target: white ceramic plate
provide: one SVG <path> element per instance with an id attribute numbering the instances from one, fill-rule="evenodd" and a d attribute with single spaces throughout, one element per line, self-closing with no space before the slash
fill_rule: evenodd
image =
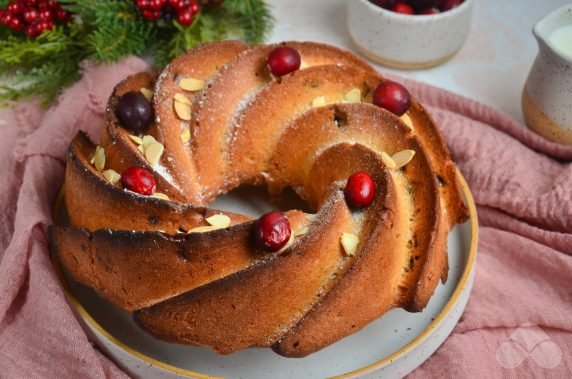
<path id="1" fill-rule="evenodd" d="M 249 349 L 227 356 L 220 356 L 206 348 L 169 344 L 155 339 L 137 327 L 132 318 L 98 296 L 91 290 L 63 275 L 58 262 L 54 262 L 70 301 L 80 321 L 94 342 L 123 369 L 134 377 L 156 378 L 205 377 L 246 378 L 318 378 L 334 376 L 364 378 L 395 378 L 404 376 L 424 362 L 442 343 L 453 329 L 465 307 L 471 290 L 474 276 L 477 239 L 477 221 L 475 205 L 464 179 L 459 174 L 465 199 L 470 209 L 470 219 L 465 224 L 457 226 L 449 235 L 448 244 L 450 271 L 446 285 L 439 285 L 425 310 L 419 313 L 409 313 L 401 309 L 392 310 L 359 332 L 305 358 L 284 358 L 267 349 Z M 213 208 L 237 211 L 246 214 L 259 214 L 267 210 L 268 204 L 264 201 L 244 201 L 244 192 L 239 192 L 216 201 Z"/>

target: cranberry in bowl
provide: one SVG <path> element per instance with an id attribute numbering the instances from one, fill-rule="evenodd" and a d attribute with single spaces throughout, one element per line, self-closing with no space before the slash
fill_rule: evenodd
<path id="1" fill-rule="evenodd" d="M 354 0 L 347 2 L 347 23 L 350 35 L 358 50 L 369 59 L 387 66 L 405 69 L 416 69 L 430 67 L 443 63 L 453 56 L 463 45 L 469 33 L 470 29 L 474 0 Z"/>

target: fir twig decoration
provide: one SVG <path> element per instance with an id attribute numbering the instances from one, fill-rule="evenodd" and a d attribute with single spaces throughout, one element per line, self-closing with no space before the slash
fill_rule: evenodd
<path id="1" fill-rule="evenodd" d="M 111 63 L 131 54 L 150 56 L 157 68 L 161 68 L 175 57 L 200 43 L 229 38 L 238 38 L 250 43 L 263 41 L 270 29 L 273 21 L 268 8 L 263 0 L 226 0 L 216 7 L 201 9 L 190 26 L 184 27 L 175 20 L 151 22 L 144 20 L 131 0 L 59 0 L 61 6 L 74 14 L 72 22 L 45 32 L 35 39 L 29 39 L 23 34 L 0 26 L 0 106 L 5 106 L 14 101 L 37 97 L 43 105 L 50 104 L 63 88 L 69 86 L 80 78 L 80 63 L 84 60 Z M 0 0 L 0 8 L 5 8 L 8 1 Z"/>

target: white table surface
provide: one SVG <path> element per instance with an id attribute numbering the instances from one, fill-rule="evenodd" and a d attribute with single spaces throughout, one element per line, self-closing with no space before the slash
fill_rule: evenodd
<path id="1" fill-rule="evenodd" d="M 523 122 L 520 99 L 523 86 L 538 50 L 536 42 L 532 34 L 532 28 L 535 22 L 551 11 L 570 2 L 565 0 L 476 0 L 470 34 L 463 48 L 449 61 L 437 67 L 420 70 L 398 70 L 376 65 L 383 72 L 392 72 L 406 77 L 438 86 L 489 105 Z M 310 40 L 328 43 L 357 52 L 350 39 L 346 25 L 346 11 L 347 3 L 356 0 L 268 0 L 277 23 L 268 41 L 273 42 L 288 40 Z"/>

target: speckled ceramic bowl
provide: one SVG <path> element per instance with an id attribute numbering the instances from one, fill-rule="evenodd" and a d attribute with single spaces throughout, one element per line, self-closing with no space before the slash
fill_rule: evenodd
<path id="1" fill-rule="evenodd" d="M 350 35 L 353 41 L 362 54 L 372 60 L 387 66 L 408 69 L 426 68 L 440 64 L 452 57 L 462 46 L 469 34 L 474 0 L 466 0 L 459 6 L 449 11 L 433 15 L 406 15 L 393 12 L 382 8 L 371 3 L 367 0 L 348 0 L 347 5 L 347 22 Z"/>

